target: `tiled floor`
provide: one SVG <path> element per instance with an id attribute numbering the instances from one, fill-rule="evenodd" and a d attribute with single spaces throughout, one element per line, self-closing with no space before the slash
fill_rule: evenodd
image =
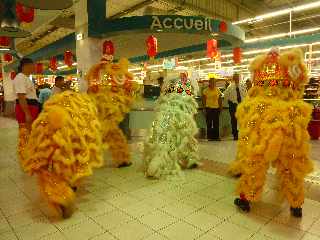
<path id="1" fill-rule="evenodd" d="M 213 171 L 195 170 L 184 172 L 184 178 L 158 181 L 146 179 L 141 171 L 140 155 L 139 151 L 134 152 L 134 165 L 126 169 L 112 169 L 107 167 L 97 170 L 93 176 L 85 181 L 84 185 L 79 191 L 77 205 L 78 209 L 72 218 L 63 221 L 53 218 L 39 195 L 35 179 L 24 174 L 21 170 L 17 161 L 15 152 L 17 128 L 14 122 L 0 117 L 0 240 L 11 240 L 15 239 L 32 240 L 62 240 L 66 239 L 75 240 L 113 240 L 117 239 L 130 240 L 140 239 L 149 240 L 182 240 L 197 239 L 201 240 L 230 239 L 243 240 L 247 239 L 256 240 L 285 239 L 320 240 L 320 203 L 316 200 L 320 200 L 319 188 L 317 182 L 319 171 L 314 174 L 306 184 L 310 198 L 306 199 L 304 207 L 304 217 L 300 220 L 290 217 L 287 204 L 277 201 L 278 195 L 272 184 L 274 180 L 271 173 L 262 202 L 254 205 L 251 214 L 242 214 L 233 205 L 235 181 L 222 174 L 217 174 Z M 233 158 L 235 151 L 235 145 L 232 141 L 217 143 L 201 143 L 201 154 L 211 162 L 216 161 L 222 166 L 228 164 Z M 320 162 L 319 155 L 320 143 L 313 142 L 313 157 Z M 136 150 L 142 146 L 138 141 L 131 145 Z"/>

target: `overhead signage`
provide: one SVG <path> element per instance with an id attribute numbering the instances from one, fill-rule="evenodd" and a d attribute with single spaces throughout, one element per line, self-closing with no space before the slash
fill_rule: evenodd
<path id="1" fill-rule="evenodd" d="M 171 70 L 175 68 L 176 66 L 176 59 L 174 58 L 170 58 L 168 59 L 164 59 L 163 62 L 163 69 Z"/>
<path id="2" fill-rule="evenodd" d="M 152 23 L 150 27 L 151 30 L 162 30 L 166 29 L 166 30 L 170 29 L 181 30 L 190 30 L 203 31 L 218 32 L 221 21 L 217 20 L 213 20 L 208 18 L 191 17 L 177 16 L 152 16 Z"/>

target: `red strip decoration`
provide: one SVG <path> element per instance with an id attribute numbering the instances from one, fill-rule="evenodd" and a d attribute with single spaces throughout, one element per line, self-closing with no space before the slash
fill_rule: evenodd
<path id="1" fill-rule="evenodd" d="M 10 45 L 11 41 L 11 39 L 10 38 L 5 36 L 1 36 L 0 39 L 0 46 L 3 47 L 8 47 Z"/>
<path id="2" fill-rule="evenodd" d="M 212 59 L 216 57 L 218 53 L 217 41 L 215 39 L 211 39 L 207 41 L 207 57 Z"/>
<path id="3" fill-rule="evenodd" d="M 4 58 L 3 56 L 5 62 L 9 63 L 13 61 L 13 56 L 9 53 L 4 54 Z"/>
<path id="4" fill-rule="evenodd" d="M 235 48 L 233 50 L 233 60 L 235 64 L 241 64 L 242 58 L 242 49 L 239 47 Z"/>
<path id="5" fill-rule="evenodd" d="M 57 58 L 56 57 L 53 57 L 50 59 L 49 68 L 52 69 L 50 70 L 54 72 L 57 71 L 58 64 L 57 63 Z"/>
<path id="6" fill-rule="evenodd" d="M 226 22 L 222 21 L 221 21 L 219 25 L 219 28 L 220 32 L 225 33 L 228 31 L 228 24 Z"/>
<path id="7" fill-rule="evenodd" d="M 11 73 L 10 71 L 10 76 L 11 80 L 15 80 L 14 79 L 16 76 L 17 75 L 16 72 L 12 71 Z"/>
<path id="8" fill-rule="evenodd" d="M 73 55 L 71 51 L 66 51 L 64 54 L 64 62 L 68 67 L 72 67 L 73 61 Z"/>
<path id="9" fill-rule="evenodd" d="M 43 63 L 36 63 L 35 66 L 35 73 L 40 75 L 43 74 L 44 68 L 44 67 Z"/>
<path id="10" fill-rule="evenodd" d="M 157 38 L 151 35 L 151 36 L 148 37 L 146 41 L 147 50 L 147 54 L 150 58 L 154 58 L 157 54 L 158 53 L 158 49 Z"/>
<path id="11" fill-rule="evenodd" d="M 17 3 L 16 6 L 16 12 L 17 18 L 18 18 L 20 22 L 30 23 L 33 22 L 34 18 L 35 12 L 34 8 L 30 8 L 25 6 L 20 3 Z"/>
<path id="12" fill-rule="evenodd" d="M 3 74 L 4 73 L 0 72 L 0 79 L 3 79 Z"/>
<path id="13" fill-rule="evenodd" d="M 112 41 L 106 40 L 103 44 L 103 55 L 111 55 L 113 56 L 115 52 L 115 50 L 114 45 Z"/>

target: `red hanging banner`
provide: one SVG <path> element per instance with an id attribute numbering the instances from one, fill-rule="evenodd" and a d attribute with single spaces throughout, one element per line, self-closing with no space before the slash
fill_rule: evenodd
<path id="1" fill-rule="evenodd" d="M 35 73 L 40 75 L 43 74 L 44 68 L 44 67 L 43 63 L 36 63 L 35 66 Z"/>
<path id="2" fill-rule="evenodd" d="M 20 22 L 24 22 L 29 23 L 33 22 L 34 18 L 35 12 L 34 8 L 30 8 L 23 5 L 19 3 L 17 3 L 16 6 L 16 12 L 17 18 L 18 18 Z"/>
<path id="3" fill-rule="evenodd" d="M 13 56 L 9 53 L 4 54 L 4 58 L 3 56 L 5 62 L 9 63 L 13 61 Z"/>
<path id="4" fill-rule="evenodd" d="M 3 47 L 9 47 L 10 43 L 11 43 L 11 39 L 9 37 L 1 36 L 0 39 L 0 46 Z"/>
<path id="5" fill-rule="evenodd" d="M 212 59 L 216 57 L 218 53 L 217 41 L 215 39 L 211 39 L 207 41 L 207 57 Z"/>
<path id="6" fill-rule="evenodd" d="M 72 67 L 73 61 L 73 55 L 71 51 L 66 51 L 64 54 L 64 62 L 68 67 Z"/>
<path id="7" fill-rule="evenodd" d="M 56 57 L 52 57 L 50 60 L 49 67 L 54 73 L 56 71 L 58 66 L 57 63 L 57 58 Z"/>
<path id="8" fill-rule="evenodd" d="M 151 36 L 148 37 L 146 41 L 147 49 L 147 54 L 150 58 L 154 58 L 157 54 L 158 53 L 158 49 L 157 38 L 151 35 Z"/>
<path id="9" fill-rule="evenodd" d="M 241 64 L 242 58 L 242 49 L 239 47 L 235 48 L 233 50 L 233 60 L 235 64 Z"/>
<path id="10" fill-rule="evenodd" d="M 115 50 L 114 45 L 112 41 L 107 40 L 107 42 L 106 40 L 103 44 L 103 54 L 106 55 L 111 55 L 113 56 L 115 52 Z"/>

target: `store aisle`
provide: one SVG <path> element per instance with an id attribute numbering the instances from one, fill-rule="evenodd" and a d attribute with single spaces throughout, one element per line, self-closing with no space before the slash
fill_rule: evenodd
<path id="1" fill-rule="evenodd" d="M 180 240 L 197 239 L 201 240 L 228 239 L 244 240 L 248 239 L 257 240 L 268 239 L 313 240 L 320 239 L 320 203 L 314 200 L 320 200 L 320 187 L 315 183 L 307 182 L 308 192 L 308 198 L 304 206 L 304 216 L 301 221 L 290 217 L 287 204 L 279 204 L 271 175 L 262 202 L 253 206 L 252 212 L 247 215 L 240 213 L 233 204 L 235 181 L 226 176 L 223 169 L 235 153 L 235 142 L 207 143 L 201 143 L 201 155 L 206 159 L 201 170 L 186 171 L 183 179 L 163 180 L 159 181 L 146 179 L 141 170 L 141 163 L 138 149 L 141 149 L 141 143 L 137 142 L 131 144 L 134 151 L 134 166 L 126 169 L 115 169 L 105 168 L 97 170 L 94 175 L 86 181 L 84 187 L 79 189 L 78 209 L 71 219 L 60 221 L 52 217 L 45 204 L 40 198 L 35 179 L 22 173 L 16 158 L 16 141 L 17 127 L 14 121 L 0 118 L 0 240 L 11 240 L 15 239 L 32 240 L 62 240 L 66 239 L 75 240 L 107 240 L 111 239 L 132 240 L 139 239 L 158 240 L 163 239 Z M 313 155 L 319 150 L 319 143 L 313 143 Z M 221 169 L 213 167 L 220 165 Z"/>

